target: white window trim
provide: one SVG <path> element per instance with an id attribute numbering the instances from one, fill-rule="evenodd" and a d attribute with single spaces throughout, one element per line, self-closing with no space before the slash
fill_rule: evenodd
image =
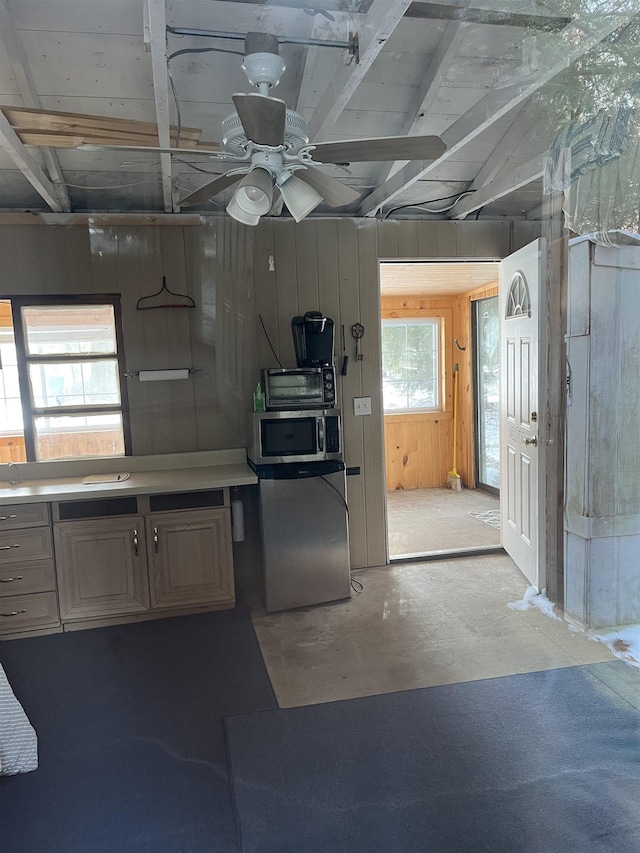
<path id="1" fill-rule="evenodd" d="M 444 407 L 443 366 L 444 359 L 443 342 L 443 329 L 444 325 L 443 318 L 439 316 L 432 316 L 428 317 L 381 317 L 381 323 L 382 329 L 386 326 L 431 325 L 435 327 L 435 335 L 437 342 L 436 354 L 437 358 L 436 373 L 436 386 L 437 396 L 436 405 L 428 407 L 412 407 L 388 409 L 384 407 L 383 411 L 384 417 L 403 416 L 415 414 L 442 412 Z M 382 368 L 384 372 L 384 352 L 382 352 Z M 383 407 L 384 405 L 384 377 L 383 379 Z"/>

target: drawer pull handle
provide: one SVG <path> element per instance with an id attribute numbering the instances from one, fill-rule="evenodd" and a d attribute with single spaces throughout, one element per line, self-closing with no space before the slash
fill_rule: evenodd
<path id="1" fill-rule="evenodd" d="M 139 550 L 138 546 L 139 542 L 138 537 L 138 533 L 137 529 L 133 529 L 133 540 L 134 554 L 137 558 L 139 554 Z"/>
<path id="2" fill-rule="evenodd" d="M 158 532 L 158 528 L 154 526 L 153 531 L 154 535 L 153 536 L 154 547 L 154 551 L 157 555 L 158 554 L 159 542 Z"/>
<path id="3" fill-rule="evenodd" d="M 0 583 L 6 583 L 23 580 L 23 576 L 18 576 L 14 577 L 0 578 Z"/>
<path id="4" fill-rule="evenodd" d="M 5 617 L 10 617 L 24 614 L 28 611 L 24 610 L 19 610 L 17 611 L 16 611 L 0 613 L 0 616 Z"/>
<path id="5" fill-rule="evenodd" d="M 18 517 L 14 514 L 10 514 L 12 515 L 4 516 L 0 516 L 0 521 L 3 521 L 12 519 L 16 519 Z"/>
<path id="6" fill-rule="evenodd" d="M 12 545 L 4 546 L 0 546 L 0 550 L 5 551 L 3 550 L 8 550 L 20 548 L 20 544 L 14 544 Z"/>

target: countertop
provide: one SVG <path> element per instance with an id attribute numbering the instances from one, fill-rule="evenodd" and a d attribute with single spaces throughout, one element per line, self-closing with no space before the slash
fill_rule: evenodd
<path id="1" fill-rule="evenodd" d="M 21 463 L 11 467 L 0 465 L 0 506 L 21 503 L 116 497 L 125 494 L 135 495 L 205 490 L 258 483 L 257 477 L 247 463 L 245 449 L 239 448 L 231 450 L 135 457 L 111 457 L 107 459 L 79 460 L 63 462 Z M 118 482 L 83 484 L 82 479 L 88 475 L 115 473 L 130 473 L 129 479 Z M 21 478 L 22 482 L 10 486 L 10 481 Z"/>

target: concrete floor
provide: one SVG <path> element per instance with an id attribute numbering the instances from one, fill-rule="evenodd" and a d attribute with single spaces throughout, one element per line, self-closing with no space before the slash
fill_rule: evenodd
<path id="1" fill-rule="evenodd" d="M 444 488 L 401 490 L 387 492 L 387 508 L 389 551 L 390 557 L 500 545 L 500 530 L 474 517 L 470 514 L 500 509 L 499 499 L 488 493 L 478 489 L 464 489 L 461 493 Z"/>
<path id="2" fill-rule="evenodd" d="M 280 707 L 292 707 L 396 691 L 613 660 L 607 648 L 569 630 L 567 623 L 542 615 L 539 610 L 515 611 L 505 605 L 522 598 L 528 583 L 508 556 L 491 555 L 367 569 L 353 573 L 364 586 L 363 592 L 348 601 L 268 615 L 262 607 L 259 579 L 245 575 L 241 582 L 252 611 L 253 623 Z"/>

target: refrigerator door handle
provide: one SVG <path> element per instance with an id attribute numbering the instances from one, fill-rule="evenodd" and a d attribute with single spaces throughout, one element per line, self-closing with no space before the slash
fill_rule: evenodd
<path id="1" fill-rule="evenodd" d="M 317 434 L 318 450 L 323 453 L 324 449 L 324 418 L 321 417 L 316 419 L 317 425 Z"/>

